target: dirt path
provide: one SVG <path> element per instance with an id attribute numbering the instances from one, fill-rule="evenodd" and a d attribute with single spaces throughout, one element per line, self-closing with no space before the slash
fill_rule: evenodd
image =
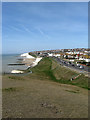
<path id="1" fill-rule="evenodd" d="M 30 76 L 25 76 L 21 78 L 16 79 L 8 77 L 8 75 L 4 75 L 6 76 L 3 76 L 3 118 L 44 118 L 87 118 L 88 116 L 88 91 L 85 89 L 74 86 L 57 83 L 50 81 L 43 80 L 39 80 L 32 78 L 28 77 Z"/>

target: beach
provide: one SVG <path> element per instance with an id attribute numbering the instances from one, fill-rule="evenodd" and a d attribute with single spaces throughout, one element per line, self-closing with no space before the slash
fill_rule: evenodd
<path id="1" fill-rule="evenodd" d="M 37 65 L 38 63 L 42 58 L 43 57 L 36 57 L 36 58 L 30 55 L 28 54 L 30 53 L 26 53 L 22 54 L 19 56 L 24 57 L 24 60 L 21 62 L 24 63 L 29 67 L 29 66 L 33 67 Z"/>
<path id="2" fill-rule="evenodd" d="M 15 63 L 16 64 L 22 61 L 20 59 L 18 62 L 18 59 L 20 55 L 21 54 L 9 54 L 5 55 L 2 55 L 2 73 L 11 73 L 12 70 L 18 70 L 16 69 L 24 70 L 28 67 L 25 65 L 7 65 L 10 64 Z"/>
<path id="3" fill-rule="evenodd" d="M 21 62 L 24 63 L 25 63 L 27 67 L 28 66 L 31 66 L 35 60 L 36 59 L 32 59 L 28 58 L 30 59 L 23 59 L 25 60 Z"/>
<path id="4" fill-rule="evenodd" d="M 3 67 L 2 72 L 5 73 L 23 73 L 22 70 L 25 70 L 29 67 L 33 67 L 38 64 L 38 62 L 43 58 L 36 58 L 32 56 L 27 53 L 22 53 L 24 54 L 16 54 L 12 55 L 14 54 L 10 55 L 3 55 L 2 59 L 3 58 L 2 62 L 3 60 L 2 65 L 2 69 Z"/>

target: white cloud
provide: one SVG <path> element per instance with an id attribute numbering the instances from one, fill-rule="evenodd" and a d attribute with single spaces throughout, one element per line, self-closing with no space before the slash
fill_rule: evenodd
<path id="1" fill-rule="evenodd" d="M 44 32 L 39 28 L 37 28 L 38 31 L 43 35 L 44 35 Z"/>
<path id="2" fill-rule="evenodd" d="M 17 27 L 13 26 L 10 26 L 10 28 L 16 31 L 22 32 L 22 30 Z"/>
<path id="3" fill-rule="evenodd" d="M 14 26 L 10 26 L 10 29 L 20 32 L 25 32 L 32 33 L 29 28 L 28 29 L 25 25 L 19 24 L 18 27 Z"/>
<path id="4" fill-rule="evenodd" d="M 41 29 L 36 27 L 36 28 L 40 33 L 42 35 L 48 39 L 50 39 L 50 35 L 49 37 L 45 32 L 44 33 L 42 29 L 41 31 Z"/>
<path id="5" fill-rule="evenodd" d="M 26 32 L 31 33 L 32 33 L 30 30 L 30 29 L 23 25 L 21 25 Z"/>

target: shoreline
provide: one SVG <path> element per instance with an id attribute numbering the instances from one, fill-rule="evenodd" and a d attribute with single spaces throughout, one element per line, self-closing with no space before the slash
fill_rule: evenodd
<path id="1" fill-rule="evenodd" d="M 30 53 L 25 53 L 20 55 L 21 59 L 24 59 L 22 60 L 21 61 L 20 65 L 23 64 L 27 66 L 27 69 L 26 70 L 31 67 L 33 67 L 37 65 L 40 61 L 42 58 L 43 57 L 38 57 L 36 58 L 30 55 L 28 54 Z M 21 73 L 19 74 L 24 74 L 24 71 L 22 70 L 13 70 L 12 69 L 11 74 L 15 74 L 16 72 L 16 74 Z M 14 65 L 15 65 L 15 64 L 14 63 Z M 16 63 L 16 65 L 17 65 L 17 64 Z"/>

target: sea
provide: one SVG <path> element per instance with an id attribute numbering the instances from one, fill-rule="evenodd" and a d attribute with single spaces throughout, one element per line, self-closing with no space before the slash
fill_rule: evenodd
<path id="1" fill-rule="evenodd" d="M 23 70 L 27 69 L 27 66 L 25 65 L 7 65 L 9 64 L 13 64 L 14 62 L 14 64 L 19 62 L 21 61 L 17 59 L 20 59 L 20 54 L 3 54 L 2 57 L 2 73 L 11 73 L 12 70 Z"/>

